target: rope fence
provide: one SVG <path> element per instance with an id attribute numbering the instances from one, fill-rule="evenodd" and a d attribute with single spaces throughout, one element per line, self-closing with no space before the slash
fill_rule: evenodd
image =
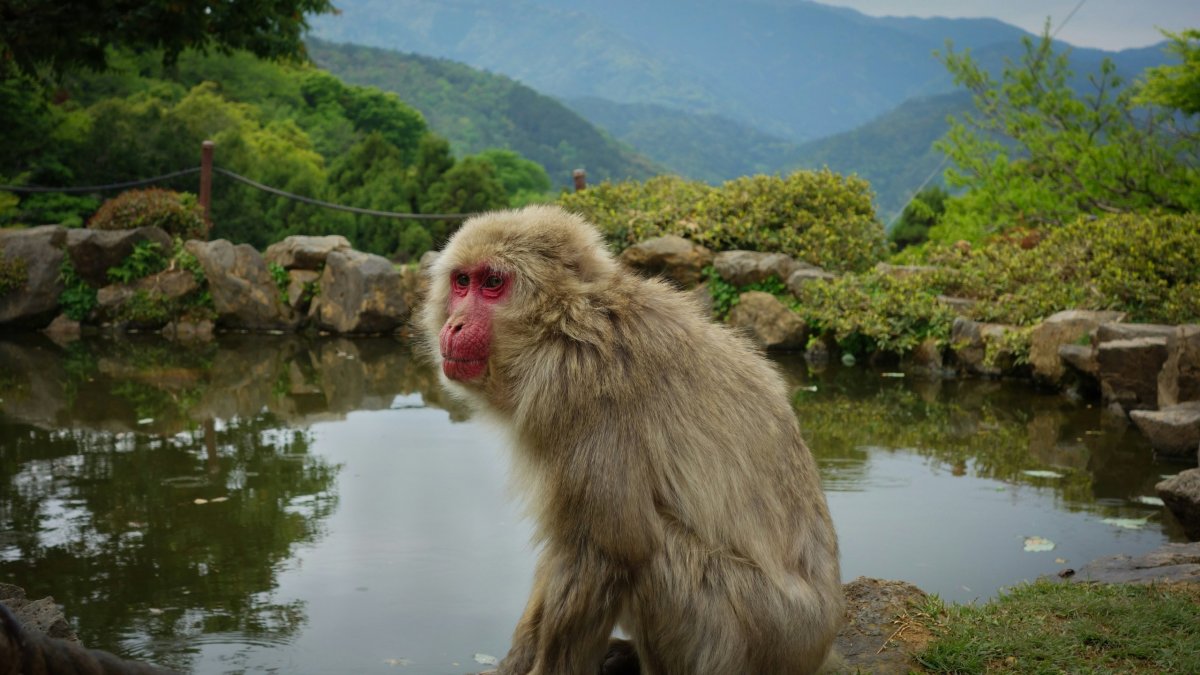
<path id="1" fill-rule="evenodd" d="M 153 177 L 130 181 L 91 186 L 57 187 L 0 185 L 0 191 L 22 194 L 43 193 L 56 193 L 73 194 L 102 192 L 144 186 L 198 173 L 201 177 L 200 202 L 208 214 L 210 194 L 205 184 L 211 182 L 211 174 L 216 173 L 261 191 L 280 197 L 323 208 L 363 215 L 402 220 L 464 220 L 478 214 L 474 213 L 441 214 L 393 212 L 342 205 L 289 192 L 264 184 L 229 170 L 211 164 L 211 152 L 201 156 L 205 162 L 202 166 L 185 169 Z"/>

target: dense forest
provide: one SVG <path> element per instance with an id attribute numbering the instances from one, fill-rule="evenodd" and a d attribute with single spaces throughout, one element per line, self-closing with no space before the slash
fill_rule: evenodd
<path id="1" fill-rule="evenodd" d="M 498 147 L 508 148 L 544 166 L 555 186 L 570 186 L 573 169 L 586 169 L 589 180 L 644 179 L 662 171 L 646 159 L 609 137 L 563 104 L 512 79 L 452 61 L 382 49 L 331 43 L 311 38 L 307 42 L 308 54 L 317 65 L 348 83 L 375 87 L 395 94 L 423 114 L 431 129 L 448 139 L 456 153 L 475 153 Z"/>
<path id="2" fill-rule="evenodd" d="M 240 50 L 225 54 L 182 51 L 172 63 L 155 50 L 141 52 L 109 51 L 106 70 L 73 70 L 52 81 L 15 73 L 0 81 L 0 101 L 7 122 L 0 126 L 0 185 L 75 186 L 105 185 L 165 174 L 198 165 L 202 140 L 216 141 L 216 165 L 272 187 L 313 198 L 370 209 L 422 214 L 467 213 L 550 197 L 552 185 L 542 166 L 509 150 L 493 149 L 456 157 L 446 139 L 430 131 L 424 116 L 393 94 L 349 84 L 306 63 L 267 61 Z M 337 212 L 271 195 L 218 175 L 214 184 L 212 236 L 261 246 L 291 234 L 343 233 L 359 248 L 405 260 L 431 248 L 455 221 L 404 221 Z M 114 190 L 81 194 L 0 192 L 0 224 L 83 223 Z M 195 192 L 195 175 L 167 181 L 163 186 Z"/>

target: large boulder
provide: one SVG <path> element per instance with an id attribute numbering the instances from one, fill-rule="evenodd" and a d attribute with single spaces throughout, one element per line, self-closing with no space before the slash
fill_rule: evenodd
<path id="1" fill-rule="evenodd" d="M 682 289 L 692 288 L 700 282 L 702 270 L 713 262 L 713 254 L 709 249 L 676 235 L 668 235 L 647 240 L 626 248 L 620 255 L 620 260 L 631 268 L 649 276 L 661 276 L 671 281 Z"/>
<path id="2" fill-rule="evenodd" d="M 792 274 L 798 267 L 798 263 L 789 256 L 779 253 L 763 253 L 751 251 L 736 250 L 717 253 L 713 260 L 714 269 L 722 279 L 735 286 L 744 286 L 763 281 L 773 276 L 786 283 Z"/>
<path id="3" fill-rule="evenodd" d="M 236 246 L 226 240 L 206 242 L 194 240 L 186 242 L 185 249 L 196 257 L 203 269 L 217 315 L 216 324 L 223 328 L 255 330 L 294 330 L 299 323 L 299 318 L 284 301 L 283 294 L 270 273 L 264 258 L 252 246 L 244 244 Z"/>
<path id="4" fill-rule="evenodd" d="M 1156 492 L 1183 527 L 1188 537 L 1193 540 L 1200 539 L 1200 468 L 1186 470 L 1157 484 Z"/>
<path id="5" fill-rule="evenodd" d="M 56 225 L 20 229 L 0 229 L 0 262 L 9 270 L 24 277 L 24 283 L 19 287 L 0 292 L 0 325 L 40 328 L 47 326 L 58 313 L 59 299 L 65 287 L 59 277 L 67 237 L 67 229 Z"/>
<path id="6" fill-rule="evenodd" d="M 1013 355 L 998 346 L 1006 335 L 1014 327 L 1003 324 L 977 322 L 963 317 L 957 317 L 952 324 L 951 335 L 951 349 L 960 368 L 966 372 L 993 377 L 1001 375 L 1013 367 L 1014 360 Z M 992 359 L 987 359 L 990 344 L 994 355 Z"/>
<path id="7" fill-rule="evenodd" d="M 313 302 L 310 315 L 320 329 L 341 333 L 381 333 L 394 331 L 407 321 L 411 310 L 404 300 L 404 288 L 402 276 L 387 259 L 377 255 L 349 250 L 332 252 L 328 255 L 324 271 L 318 284 L 319 294 Z"/>
<path id="8" fill-rule="evenodd" d="M 108 270 L 121 264 L 132 252 L 137 245 L 146 242 L 156 244 L 164 258 L 171 255 L 173 244 L 171 236 L 162 229 L 155 227 L 143 227 L 134 229 L 113 230 L 73 229 L 68 231 L 66 249 L 78 277 L 93 287 L 100 288 L 109 285 Z"/>
<path id="9" fill-rule="evenodd" d="M 295 235 L 269 246 L 264 253 L 264 257 L 268 264 L 277 264 L 287 270 L 305 270 L 318 271 L 322 269 L 330 252 L 351 250 L 351 244 L 344 236 L 338 235 L 312 236 Z"/>
<path id="10" fill-rule="evenodd" d="M 1111 341 L 1145 338 L 1158 338 L 1167 339 L 1176 332 L 1176 326 L 1171 325 L 1107 322 L 1101 324 L 1096 330 L 1096 337 L 1095 342 L 1098 344 Z"/>
<path id="11" fill-rule="evenodd" d="M 1158 402 L 1161 407 L 1184 402 L 1200 400 L 1200 325 L 1191 324 L 1177 327 L 1176 331 L 1168 337 L 1167 348 L 1167 358 L 1159 374 L 1158 383 Z"/>
<path id="12" fill-rule="evenodd" d="M 728 322 L 731 326 L 743 329 L 767 350 L 799 350 L 805 348 L 807 326 L 801 318 L 774 296 L 765 292 L 751 291 L 741 295 L 738 302 L 729 313 Z"/>
<path id="13" fill-rule="evenodd" d="M 1059 352 L 1060 347 L 1075 344 L 1096 330 L 1102 323 L 1122 321 L 1125 317 L 1124 313 L 1112 311 L 1067 310 L 1059 312 L 1047 318 L 1032 331 L 1029 361 L 1035 378 L 1047 384 L 1060 385 L 1068 371 Z"/>
<path id="14" fill-rule="evenodd" d="M 789 290 L 793 295 L 798 297 L 801 293 L 804 286 L 814 282 L 823 283 L 836 279 L 837 275 L 826 271 L 821 268 L 807 263 L 797 262 L 796 267 L 785 280 Z"/>
<path id="15" fill-rule="evenodd" d="M 1097 375 L 1100 381 L 1102 395 L 1106 403 L 1116 403 L 1126 412 L 1138 409 L 1153 409 L 1157 407 L 1158 375 L 1167 357 L 1167 337 L 1134 337 L 1127 339 L 1117 339 L 1099 342 L 1097 350 Z"/>
<path id="16" fill-rule="evenodd" d="M 1200 401 L 1192 401 L 1163 408 L 1159 410 L 1135 410 L 1130 413 L 1130 417 L 1156 450 L 1165 455 L 1181 457 L 1195 455 L 1200 447 Z"/>
<path id="17" fill-rule="evenodd" d="M 1134 584 L 1188 582 L 1193 583 L 1200 582 L 1200 543 L 1168 543 L 1155 550 L 1139 556 L 1120 554 L 1100 558 L 1085 565 L 1076 574 L 1065 577 L 1071 583 L 1127 583 Z"/>

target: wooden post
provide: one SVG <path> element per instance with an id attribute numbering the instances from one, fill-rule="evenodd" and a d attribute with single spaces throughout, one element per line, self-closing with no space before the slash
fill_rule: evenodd
<path id="1" fill-rule="evenodd" d="M 211 223 L 210 209 L 211 205 L 212 166 L 213 164 L 214 142 L 206 139 L 202 142 L 201 157 L 201 166 L 199 192 L 199 202 L 203 210 L 205 219 Z"/>
<path id="2" fill-rule="evenodd" d="M 583 191 L 586 187 L 586 173 L 584 169 L 577 169 L 573 171 L 574 188 L 576 192 Z"/>

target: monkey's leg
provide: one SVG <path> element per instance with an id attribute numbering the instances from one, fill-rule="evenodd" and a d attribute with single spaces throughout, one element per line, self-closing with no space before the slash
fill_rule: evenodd
<path id="1" fill-rule="evenodd" d="M 543 604 L 537 657 L 533 673 L 540 675 L 593 675 L 603 661 L 616 620 L 628 590 L 628 582 L 625 570 L 591 547 L 577 544 L 572 551 L 556 546 L 545 551 L 546 573 L 545 600 Z"/>
<path id="2" fill-rule="evenodd" d="M 532 670 L 535 660 L 544 602 L 546 580 L 544 554 L 543 559 L 539 561 L 532 590 L 525 609 L 514 631 L 510 649 L 508 653 L 495 672 L 498 675 L 525 675 Z"/>

